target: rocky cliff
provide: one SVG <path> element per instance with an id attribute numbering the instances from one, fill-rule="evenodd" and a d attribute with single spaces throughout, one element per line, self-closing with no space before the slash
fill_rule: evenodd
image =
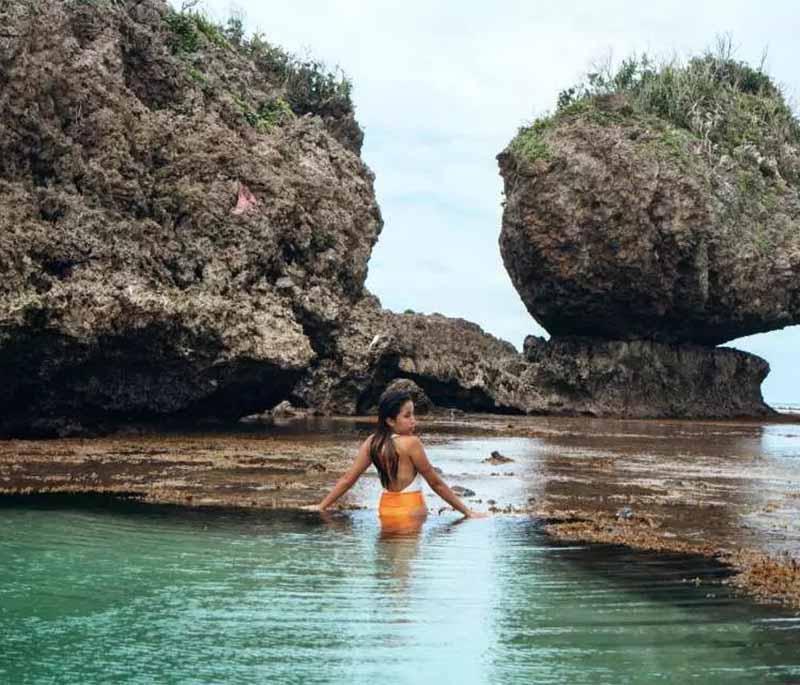
<path id="1" fill-rule="evenodd" d="M 234 417 L 275 404 L 286 396 L 314 358 L 324 354 L 343 314 L 361 297 L 369 255 L 382 226 L 369 170 L 358 157 L 361 135 L 353 116 L 348 83 L 310 63 L 298 62 L 257 37 L 247 41 L 192 14 L 178 14 L 160 0 L 125 3 L 3 2 L 0 42 L 0 408 L 4 430 L 67 428 L 73 420 L 126 419 L 172 415 Z"/>

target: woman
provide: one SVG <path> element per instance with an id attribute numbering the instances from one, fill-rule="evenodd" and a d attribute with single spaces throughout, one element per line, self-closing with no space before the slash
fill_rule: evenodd
<path id="1" fill-rule="evenodd" d="M 389 391 L 381 397 L 378 409 L 379 413 L 376 431 L 362 443 L 351 467 L 338 481 L 327 496 L 319 504 L 305 508 L 313 510 L 325 510 L 353 486 L 360 476 L 372 463 L 378 471 L 383 489 L 379 505 L 379 515 L 383 523 L 395 524 L 401 520 L 422 520 L 427 514 L 427 508 L 422 494 L 420 476 L 425 479 L 434 492 L 466 517 L 484 517 L 488 515 L 469 509 L 441 478 L 428 459 L 420 439 L 413 435 L 416 425 L 413 402 L 410 393 L 402 391 Z"/>

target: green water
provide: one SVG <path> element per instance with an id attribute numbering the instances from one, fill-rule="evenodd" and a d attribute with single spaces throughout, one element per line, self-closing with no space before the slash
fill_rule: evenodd
<path id="1" fill-rule="evenodd" d="M 717 582 L 723 572 L 705 561 L 636 554 L 615 547 L 554 546 L 527 517 L 458 521 L 454 516 L 432 516 L 417 535 L 383 538 L 372 511 L 338 514 L 323 522 L 318 515 L 201 513 L 138 506 L 72 505 L 52 500 L 35 504 L 5 501 L 0 509 L 0 683 L 324 683 L 477 683 L 800 682 L 800 617 L 731 597 Z"/>

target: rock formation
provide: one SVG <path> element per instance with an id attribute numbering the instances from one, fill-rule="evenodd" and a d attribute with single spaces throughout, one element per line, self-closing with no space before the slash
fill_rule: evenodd
<path id="1" fill-rule="evenodd" d="M 762 73 L 724 56 L 710 54 L 658 70 L 647 60 L 628 60 L 610 80 L 593 73 L 589 85 L 562 92 L 556 113 L 525 126 L 498 157 L 506 195 L 500 244 L 503 261 L 527 309 L 553 337 L 548 342 L 529 337 L 524 350 L 529 365 L 521 376 L 529 390 L 524 403 L 525 411 L 568 411 L 629 416 L 715 416 L 760 415 L 772 412 L 762 401 L 760 385 L 770 368 L 763 359 L 714 346 L 738 337 L 800 323 L 800 126 L 775 85 Z"/>
<path id="2" fill-rule="evenodd" d="M 367 412 L 376 405 L 380 395 L 391 380 L 399 377 L 414 381 L 437 406 L 458 407 L 466 410 L 521 413 L 510 394 L 516 386 L 505 367 L 506 362 L 522 363 L 522 358 L 512 345 L 486 333 L 474 323 L 439 315 L 399 314 L 381 308 L 377 298 L 370 296 L 364 298 L 352 311 L 337 336 L 331 353 L 312 367 L 294 390 L 299 401 L 329 413 L 358 414 Z"/>
<path id="3" fill-rule="evenodd" d="M 433 403 L 422 388 L 421 388 L 412 380 L 405 378 L 397 378 L 389 383 L 386 387 L 384 393 L 397 392 L 405 392 L 410 394 L 415 408 L 415 415 L 424 415 L 430 413 L 434 407 Z M 377 406 L 374 410 L 370 410 L 370 414 L 377 414 Z"/>
<path id="4" fill-rule="evenodd" d="M 800 323 L 800 147 L 786 145 L 783 169 L 774 158 L 743 141 L 726 153 L 709 154 L 702 139 L 658 117 L 632 113 L 624 98 L 597 99 L 576 112 L 557 115 L 524 132 L 498 157 L 507 193 L 500 244 L 504 263 L 529 312 L 554 336 L 593 336 L 611 339 L 642 339 L 715 345 L 743 336 Z"/>
<path id="5" fill-rule="evenodd" d="M 779 226 L 789 227 L 775 259 L 759 252 L 752 263 L 730 256 L 738 244 L 722 228 L 718 205 L 729 187 L 715 176 L 679 178 L 678 166 L 660 156 L 637 158 L 653 132 L 625 125 L 605 132 L 566 121 L 547 134 L 550 158 L 532 163 L 512 150 L 501 157 L 508 195 L 503 237 L 505 262 L 532 313 L 558 333 L 646 335 L 659 342 L 610 342 L 591 338 L 527 341 L 525 355 L 461 318 L 386 311 L 364 288 L 370 253 L 383 227 L 370 171 L 359 158 L 362 134 L 354 118 L 348 82 L 311 62 L 299 61 L 256 36 L 246 41 L 235 22 L 222 29 L 196 14 L 175 12 L 162 0 L 119 2 L 0 2 L 0 362 L 0 435 L 70 434 L 136 420 L 235 419 L 289 401 L 301 410 L 351 414 L 372 411 L 387 383 L 398 382 L 409 388 L 420 403 L 475 411 L 643 416 L 722 416 L 765 413 L 758 388 L 767 370 L 765 363 L 745 353 L 674 346 L 675 339 L 711 341 L 795 319 L 797 294 L 786 281 L 797 275 L 796 200 L 777 175 L 762 174 L 778 204 L 763 229 L 771 250 L 779 241 Z M 687 142 L 687 166 L 703 170 Z M 641 185 L 644 200 L 629 193 L 631 179 Z"/>
<path id="6" fill-rule="evenodd" d="M 399 314 L 381 309 L 376 297 L 367 297 L 355 307 L 336 339 L 332 355 L 316 363 L 297 385 L 293 394 L 297 403 L 316 407 L 326 413 L 363 414 L 372 412 L 382 391 L 395 378 L 409 379 L 420 388 L 435 406 L 498 413 L 643 417 L 718 418 L 742 416 L 762 416 L 772 413 L 761 397 L 760 387 L 770 368 L 766 362 L 755 355 L 731 349 L 637 341 L 608 341 L 590 338 L 542 339 L 529 335 L 522 355 L 511 345 L 486 333 L 474 323 L 439 315 Z"/>
<path id="7" fill-rule="evenodd" d="M 143 418 L 167 415 L 234 417 L 272 406 L 285 397 L 312 360 L 325 351 L 343 314 L 361 297 L 368 259 L 382 225 L 372 186 L 373 176 L 358 156 L 360 138 L 345 84 L 260 42 L 239 43 L 197 15 L 175 13 L 161 0 L 127 3 L 36 2 L 3 4 L 0 43 L 0 406 L 5 431 L 69 427 L 71 419 Z"/>
<path id="8" fill-rule="evenodd" d="M 527 336 L 524 353 L 527 362 L 520 379 L 523 402 L 520 407 L 528 413 L 569 414 L 639 418 L 716 418 L 769 415 L 774 412 L 763 402 L 760 387 L 770 370 L 767 362 L 755 355 L 728 348 L 709 348 L 687 344 L 668 344 L 649 341 L 610 341 L 588 338 L 565 338 L 546 340 L 533 336 Z"/>

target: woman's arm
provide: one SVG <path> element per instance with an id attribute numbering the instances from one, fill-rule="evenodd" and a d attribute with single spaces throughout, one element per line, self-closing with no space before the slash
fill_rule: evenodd
<path id="1" fill-rule="evenodd" d="M 466 516 L 471 517 L 483 517 L 487 515 L 469 509 L 444 481 L 435 470 L 427 456 L 419 438 L 413 436 L 406 439 L 408 453 L 416 469 L 425 479 L 434 492 L 454 508 Z"/>
<path id="2" fill-rule="evenodd" d="M 318 505 L 308 508 L 315 509 L 324 510 L 330 506 L 353 486 L 360 476 L 369 466 L 371 462 L 369 454 L 369 450 L 370 438 L 367 438 L 362 444 L 352 464 L 346 473 L 342 475 L 332 489 Z"/>

